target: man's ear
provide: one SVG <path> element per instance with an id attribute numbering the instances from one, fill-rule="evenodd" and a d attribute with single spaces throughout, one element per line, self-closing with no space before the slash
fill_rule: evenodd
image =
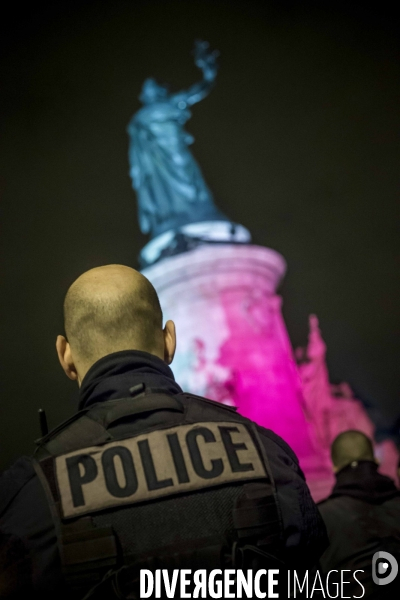
<path id="1" fill-rule="evenodd" d="M 74 363 L 72 357 L 70 345 L 64 336 L 58 334 L 56 342 L 56 348 L 59 360 L 62 367 L 67 376 L 72 380 L 78 380 L 78 374 Z"/>
<path id="2" fill-rule="evenodd" d="M 163 332 L 164 338 L 164 360 L 167 365 L 171 364 L 174 357 L 175 352 L 176 348 L 176 333 L 174 321 L 168 320 L 165 325 Z"/>

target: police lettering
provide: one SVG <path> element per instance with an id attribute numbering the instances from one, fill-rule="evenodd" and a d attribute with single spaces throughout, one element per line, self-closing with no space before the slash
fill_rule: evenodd
<path id="1" fill-rule="evenodd" d="M 246 425 L 241 423 L 213 423 L 183 425 L 93 447 L 83 449 L 56 458 L 56 474 L 64 517 L 73 517 L 115 506 L 151 500 L 158 497 L 187 492 L 232 482 L 267 477 L 263 462 Z"/>

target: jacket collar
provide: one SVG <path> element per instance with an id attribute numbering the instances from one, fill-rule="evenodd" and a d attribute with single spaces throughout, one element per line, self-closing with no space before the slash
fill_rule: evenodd
<path id="1" fill-rule="evenodd" d="M 341 496 L 350 496 L 374 504 L 380 504 L 390 499 L 400 495 L 400 491 L 396 487 L 392 479 L 377 472 L 378 466 L 374 461 L 356 461 L 340 470 L 336 476 L 336 484 L 330 498 Z"/>
<path id="2" fill-rule="evenodd" d="M 175 380 L 172 371 L 160 358 L 146 352 L 131 350 L 118 351 L 102 358 L 91 367 L 84 377 L 79 393 L 79 410 L 98 402 L 125 397 L 129 397 L 129 389 L 133 386 L 143 382 L 146 387 L 175 394 L 183 392 Z"/>

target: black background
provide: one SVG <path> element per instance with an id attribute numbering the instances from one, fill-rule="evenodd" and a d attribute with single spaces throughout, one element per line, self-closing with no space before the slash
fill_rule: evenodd
<path id="1" fill-rule="evenodd" d="M 381 2 L 367 10 L 363 3 L 178 1 L 64 3 L 33 3 L 28 10 L 20 3 L 3 16 L 1 38 L 1 263 L 1 376 L 0 467 L 5 467 L 21 453 L 30 453 L 39 431 L 36 415 L 40 405 L 46 409 L 51 427 L 75 411 L 76 389 L 59 368 L 54 347 L 56 334 L 61 332 L 61 306 L 68 284 L 86 269 L 111 262 L 138 266 L 137 256 L 146 239 L 138 229 L 135 197 L 128 175 L 126 124 L 139 106 L 138 96 L 143 80 L 151 75 L 179 90 L 200 78 L 190 53 L 195 38 L 207 39 L 221 54 L 217 86 L 208 98 L 193 108 L 193 117 L 186 127 L 196 138 L 193 151 L 222 211 L 251 230 L 254 242 L 280 251 L 289 263 L 282 289 L 284 315 L 293 345 L 306 344 L 308 313 L 317 313 L 328 350 L 328 362 L 332 380 L 348 380 L 372 409 L 381 432 L 394 424 L 399 414 L 399 330 L 398 227 L 400 97 L 399 24 L 395 10 Z"/>

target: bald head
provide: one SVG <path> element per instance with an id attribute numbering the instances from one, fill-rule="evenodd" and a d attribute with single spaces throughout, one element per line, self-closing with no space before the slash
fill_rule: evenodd
<path id="1" fill-rule="evenodd" d="M 365 460 L 374 461 L 373 445 L 371 440 L 362 432 L 355 430 L 350 430 L 342 433 L 337 436 L 334 441 L 331 448 L 331 455 L 334 466 L 337 471 L 355 461 Z"/>
<path id="2" fill-rule="evenodd" d="M 157 294 L 153 286 L 143 275 L 131 268 L 120 265 L 108 265 L 90 270 L 79 277 L 70 287 L 64 300 L 64 318 L 65 330 L 73 361 L 78 371 L 86 372 L 91 365 L 102 357 L 114 352 L 131 349 L 145 351 L 164 358 L 165 354 L 165 332 L 162 327 L 162 313 Z"/>

